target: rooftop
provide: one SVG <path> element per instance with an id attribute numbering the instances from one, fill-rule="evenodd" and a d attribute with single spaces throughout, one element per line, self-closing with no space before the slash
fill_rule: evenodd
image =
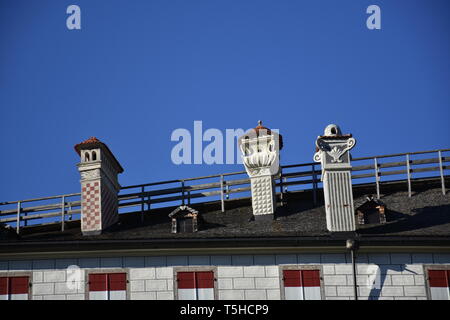
<path id="1" fill-rule="evenodd" d="M 220 202 L 210 202 L 191 206 L 198 210 L 202 220 L 201 228 L 197 233 L 172 234 L 169 214 L 175 207 L 156 209 L 145 212 L 144 223 L 140 218 L 140 212 L 121 214 L 119 224 L 97 236 L 82 236 L 79 226 L 79 221 L 73 221 L 63 233 L 52 226 L 37 226 L 18 236 L 14 234 L 8 240 L 4 239 L 0 248 L 17 241 L 24 245 L 33 243 L 40 244 L 41 248 L 43 243 L 60 245 L 78 243 L 119 242 L 140 243 L 141 245 L 146 241 L 163 246 L 177 247 L 201 240 L 210 240 L 247 243 L 262 240 L 267 246 L 273 239 L 277 244 L 279 240 L 320 245 L 329 244 L 347 238 L 349 234 L 333 233 L 326 230 L 324 202 L 318 202 L 317 206 L 312 205 L 310 191 L 286 193 L 284 207 L 279 203 L 275 220 L 269 223 L 256 221 L 251 221 L 252 213 L 250 198 L 235 199 L 227 203 L 227 212 L 221 212 Z M 407 188 L 403 181 L 386 183 L 383 188 L 384 192 L 381 198 L 387 207 L 387 224 L 377 225 L 360 225 L 354 234 L 350 235 L 364 241 L 393 244 L 408 241 L 425 244 L 435 243 L 450 244 L 450 194 L 442 195 L 439 179 L 418 179 L 413 182 L 415 191 L 409 199 Z M 373 184 L 367 184 L 354 187 L 355 205 L 363 203 L 368 195 L 373 193 Z M 205 241 L 195 244 L 199 246 L 209 246 Z M 450 182 L 450 178 L 446 176 L 446 183 Z M 320 189 L 318 199 L 322 198 Z"/>
<path id="2" fill-rule="evenodd" d="M 12 223 L 12 227 L 0 226 L 0 254 L 15 252 L 56 250 L 69 251 L 89 246 L 95 249 L 106 246 L 160 249 L 164 248 L 253 247 L 308 247 L 341 245 L 347 238 L 355 238 L 369 246 L 450 246 L 450 196 L 444 187 L 450 184 L 450 176 L 445 174 L 450 157 L 440 155 L 450 149 L 352 159 L 354 164 L 352 171 L 352 179 L 366 179 L 361 183 L 353 182 L 354 207 L 358 208 L 371 195 L 381 200 L 386 206 L 386 224 L 357 225 L 356 232 L 329 232 L 326 227 L 325 208 L 323 202 L 323 191 L 319 186 L 320 170 L 315 163 L 284 166 L 281 178 L 277 181 L 277 187 L 285 191 L 277 193 L 277 210 L 273 221 L 252 221 L 251 197 L 245 196 L 228 198 L 229 195 L 241 195 L 249 190 L 249 178 L 234 179 L 229 177 L 246 174 L 241 172 L 123 187 L 119 199 L 119 209 L 132 209 L 119 214 L 119 222 L 99 235 L 93 236 L 81 235 L 80 219 L 69 220 L 68 216 L 79 214 L 80 200 L 67 200 L 71 197 L 79 197 L 80 193 L 66 195 L 1 203 L 5 207 L 14 208 L 0 211 L 1 222 Z M 199 212 L 199 231 L 194 233 L 172 233 L 170 213 L 178 207 L 180 201 Z M 435 152 L 439 154 L 439 158 L 411 159 L 413 155 L 425 156 Z M 396 176 L 402 180 L 386 180 L 374 179 L 374 171 L 379 177 Z M 285 190 L 289 186 L 304 186 L 313 185 L 310 189 Z M 36 206 L 34 202 L 44 200 L 53 201 L 53 203 Z M 212 178 L 221 180 L 211 183 L 194 183 Z M 439 176 L 423 176 L 424 172 L 440 172 Z M 392 170 L 392 167 L 406 167 L 408 170 Z M 163 205 L 159 208 L 149 207 L 151 203 Z M 43 223 L 42 219 L 54 219 L 49 223 Z M 422 176 L 411 178 L 412 173 Z M 38 221 L 33 226 L 28 221 Z M 406 156 L 407 161 L 397 160 Z M 144 188 L 155 187 L 152 191 Z M 439 166 L 429 166 L 438 162 Z M 388 162 L 392 156 L 395 161 Z M 21 222 L 15 227 L 15 221 Z"/>

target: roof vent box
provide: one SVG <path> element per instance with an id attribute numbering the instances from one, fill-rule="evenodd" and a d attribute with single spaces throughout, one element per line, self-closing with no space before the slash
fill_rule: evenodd
<path id="1" fill-rule="evenodd" d="M 188 206 L 182 205 L 174 210 L 169 214 L 169 218 L 171 218 L 171 233 L 190 233 L 197 232 L 199 226 L 198 211 Z"/>

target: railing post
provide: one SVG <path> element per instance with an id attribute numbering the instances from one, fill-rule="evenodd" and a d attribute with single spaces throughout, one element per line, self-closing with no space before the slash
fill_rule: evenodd
<path id="1" fill-rule="evenodd" d="M 185 193 L 184 189 L 185 185 L 184 184 L 184 180 L 181 181 L 182 195 L 182 205 L 185 205 Z"/>
<path id="2" fill-rule="evenodd" d="M 228 200 L 229 200 L 229 186 L 227 183 L 225 186 L 225 199 Z"/>
<path id="3" fill-rule="evenodd" d="M 141 188 L 141 222 L 144 222 L 144 209 L 145 201 L 144 192 L 145 188 L 143 185 Z"/>
<path id="4" fill-rule="evenodd" d="M 64 231 L 65 225 L 64 226 L 65 222 L 65 197 L 63 194 L 61 204 L 61 231 Z"/>
<path id="5" fill-rule="evenodd" d="M 374 159 L 374 161 L 376 185 L 377 199 L 380 199 L 380 183 L 379 168 L 376 156 Z"/>
<path id="6" fill-rule="evenodd" d="M 442 154 L 440 149 L 438 152 L 439 161 L 440 171 L 441 182 L 442 190 L 443 195 L 445 195 L 445 182 L 443 170 Z"/>
<path id="7" fill-rule="evenodd" d="M 147 199 L 147 210 L 150 211 L 151 207 L 151 196 L 149 195 Z"/>
<path id="8" fill-rule="evenodd" d="M 223 175 L 220 175 L 220 190 L 221 194 L 220 192 L 221 198 L 221 212 L 225 212 L 224 194 L 224 188 L 223 190 L 224 184 L 224 179 Z"/>
<path id="9" fill-rule="evenodd" d="M 411 174 L 410 161 L 409 154 L 406 154 L 406 160 L 407 172 L 408 190 L 408 197 L 411 197 Z"/>
<path id="10" fill-rule="evenodd" d="M 18 201 L 17 206 L 17 210 L 16 227 L 16 233 L 19 234 L 20 232 L 20 219 L 21 207 L 21 203 L 22 202 Z"/>
<path id="11" fill-rule="evenodd" d="M 72 218 L 72 211 L 71 202 L 68 202 L 68 212 L 70 213 L 69 215 L 69 219 L 71 222 Z"/>
<path id="12" fill-rule="evenodd" d="M 283 181 L 284 177 L 283 179 L 282 167 L 280 167 L 280 196 L 281 206 L 284 206 L 284 194 Z"/>
<path id="13" fill-rule="evenodd" d="M 312 169 L 313 175 L 312 173 L 313 183 L 313 204 L 316 205 L 317 205 L 317 177 L 315 169 L 315 164 L 312 164 Z"/>

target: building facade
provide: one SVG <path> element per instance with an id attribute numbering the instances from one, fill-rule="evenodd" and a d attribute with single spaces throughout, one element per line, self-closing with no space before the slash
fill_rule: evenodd
<path id="1" fill-rule="evenodd" d="M 328 180 L 321 188 L 287 191 L 288 178 L 306 176 L 305 172 L 287 174 L 278 163 L 280 149 L 273 150 L 281 139 L 259 123 L 256 136 L 243 141 L 247 180 L 224 182 L 220 175 L 220 184 L 188 186 L 182 180 L 180 188 L 144 191 L 121 195 L 118 174 L 124 171 L 110 149 L 97 139 L 92 138 L 74 146 L 80 158 L 81 190 L 79 201 L 67 201 L 68 195 L 62 196 L 61 206 L 22 207 L 23 202 L 4 203 L 17 206 L 17 210 L 0 208 L 0 222 L 4 223 L 0 229 L 0 300 L 61 300 L 316 300 L 450 300 L 450 199 L 445 186 L 449 184 L 448 166 L 442 165 L 450 160 L 439 151 L 439 158 L 409 160 L 404 164 L 408 169 L 406 181 L 394 180 L 380 183 L 380 168 L 395 166 L 389 163 L 360 166 L 351 165 L 349 151 L 356 141 L 349 135 L 343 135 L 337 126 L 327 126 L 324 135 L 318 137 L 315 161 L 322 162 L 322 174 L 312 166 L 313 187 L 318 183 L 316 179 L 342 175 L 342 179 Z M 438 176 L 411 178 L 412 165 L 438 163 Z M 221 189 L 214 194 L 220 196 L 220 200 L 191 203 L 196 190 L 217 187 Z M 150 204 L 163 201 L 155 196 L 178 191 L 178 196 L 167 199 L 181 201 L 181 206 L 150 208 Z M 247 182 L 251 197 L 227 199 L 229 187 Z M 358 170 L 376 170 L 375 182 L 352 184 Z M 60 216 L 62 220 L 49 223 L 26 224 L 34 219 Z M 262 191 L 255 183 L 262 177 L 268 179 L 267 188 Z M 140 210 L 119 213 L 119 208 L 139 205 Z M 38 215 L 31 214 L 46 210 L 61 210 Z M 375 190 L 377 195 L 376 201 L 371 195 Z M 77 213 L 80 219 L 72 219 Z"/>
<path id="2" fill-rule="evenodd" d="M 0 278 L 27 278 L 28 285 L 22 287 L 21 295 L 16 296 L 13 285 L 8 299 L 57 300 L 122 299 L 170 300 L 177 299 L 263 300 L 295 299 L 354 300 L 352 265 L 349 255 L 344 253 L 287 253 L 283 254 L 188 255 L 94 257 L 78 258 L 21 260 L 2 261 L 1 266 Z M 368 253 L 357 255 L 358 299 L 397 300 L 448 299 L 448 275 L 450 268 L 450 253 Z M 212 276 L 200 283 L 193 281 L 181 281 L 181 274 L 192 277 L 208 273 Z M 119 279 L 115 286 L 108 283 L 107 275 L 117 275 Z M 440 280 L 435 270 L 447 272 L 447 280 Z M 8 292 L 2 292 L 2 298 L 6 300 Z M 210 293 L 201 293 L 210 287 Z M 95 282 L 95 275 L 102 277 Z"/>

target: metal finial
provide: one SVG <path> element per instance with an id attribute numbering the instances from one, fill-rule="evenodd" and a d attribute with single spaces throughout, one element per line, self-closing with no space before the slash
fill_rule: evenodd
<path id="1" fill-rule="evenodd" d="M 262 126 L 262 121 L 260 120 L 258 120 L 258 126 Z"/>

